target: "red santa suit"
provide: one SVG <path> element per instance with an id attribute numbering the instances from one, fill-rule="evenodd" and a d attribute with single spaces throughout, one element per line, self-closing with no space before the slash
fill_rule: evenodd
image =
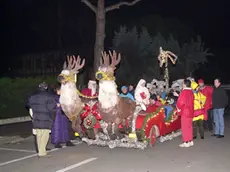
<path id="1" fill-rule="evenodd" d="M 85 109 L 84 107 L 85 112 L 83 113 L 82 114 L 82 118 L 84 118 L 91 113 L 96 117 L 96 121 L 97 119 L 95 126 L 94 124 L 94 128 L 100 128 L 100 125 L 98 121 L 102 119 L 100 115 L 97 110 L 97 108 L 98 104 L 97 99 L 96 100 L 92 100 L 85 104 Z M 96 91 L 96 82 L 94 81 L 89 81 L 88 86 L 89 87 L 82 90 L 82 94 L 86 96 L 98 96 L 98 93 Z"/>
<path id="2" fill-rule="evenodd" d="M 208 119 L 208 110 L 212 109 L 212 99 L 213 87 L 209 86 L 205 86 L 199 90 L 205 97 L 206 95 L 206 101 L 204 107 L 205 112 L 204 115 L 204 120 L 207 121 Z M 197 81 L 199 82 L 197 83 L 203 83 L 205 82 L 201 79 Z"/>
<path id="3" fill-rule="evenodd" d="M 189 142 L 193 140 L 193 132 L 192 123 L 194 112 L 194 95 L 191 88 L 184 88 L 182 92 L 181 92 L 177 101 L 176 107 L 177 105 L 178 112 L 181 117 L 181 125 L 183 142 Z"/>

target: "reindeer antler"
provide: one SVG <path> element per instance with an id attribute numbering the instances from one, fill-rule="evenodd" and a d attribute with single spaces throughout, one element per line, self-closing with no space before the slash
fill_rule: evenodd
<path id="1" fill-rule="evenodd" d="M 77 57 L 77 61 L 76 58 L 73 54 L 73 56 L 67 56 L 67 63 L 65 62 L 63 66 L 63 69 L 67 69 L 72 71 L 74 73 L 78 73 L 78 72 L 85 64 L 85 59 L 82 60 L 82 64 L 81 61 L 81 59 L 79 55 Z"/>
<path id="2" fill-rule="evenodd" d="M 109 56 L 105 51 L 103 52 L 102 50 L 101 55 L 102 53 L 103 63 L 104 65 L 108 65 L 109 67 L 110 63 Z"/>
<path id="3" fill-rule="evenodd" d="M 110 50 L 109 53 L 109 54 L 111 58 L 111 62 L 110 66 L 114 69 L 116 69 L 116 65 L 118 65 L 121 59 L 121 55 L 122 54 L 118 53 L 118 56 L 115 50 L 113 50 L 113 54 Z"/>

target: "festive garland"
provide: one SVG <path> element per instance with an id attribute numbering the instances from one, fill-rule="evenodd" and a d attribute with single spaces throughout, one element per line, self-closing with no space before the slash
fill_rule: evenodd
<path id="1" fill-rule="evenodd" d="M 92 114 L 88 115 L 85 119 L 84 117 L 83 124 L 86 129 L 92 129 L 96 123 L 96 117 L 93 115 Z"/>
<path id="2" fill-rule="evenodd" d="M 172 111 L 171 111 L 167 120 L 165 120 L 166 125 L 168 125 L 172 122 L 176 120 L 178 116 L 177 113 L 176 109 L 173 107 L 172 106 Z"/>
<path id="3" fill-rule="evenodd" d="M 149 141 L 149 138 L 146 138 L 145 130 L 148 122 L 152 119 L 156 117 L 161 113 L 164 112 L 164 106 L 160 106 L 155 112 L 152 112 L 148 114 L 145 118 L 143 122 L 142 127 L 139 132 L 140 132 L 140 133 L 142 140 L 147 141 Z M 170 113 L 169 117 L 168 118 L 165 122 L 166 125 L 170 125 L 171 123 L 172 122 L 176 120 L 178 116 L 177 117 L 177 112 L 174 107 L 173 109 Z"/>
<path id="4" fill-rule="evenodd" d="M 97 122 L 97 120 L 102 120 L 102 118 L 99 113 L 98 114 L 97 108 L 98 103 L 95 103 L 92 107 L 87 104 L 85 104 L 83 113 L 81 115 L 81 119 L 83 119 L 83 126 L 87 129 L 92 129 Z"/>
<path id="5" fill-rule="evenodd" d="M 150 141 L 146 138 L 145 129 L 149 120 L 152 120 L 150 119 L 154 118 L 159 115 L 159 112 L 163 109 L 162 106 L 160 107 L 154 112 L 149 113 L 145 118 L 143 122 L 142 127 L 140 130 L 140 133 L 142 137 L 142 140 L 146 141 Z"/>

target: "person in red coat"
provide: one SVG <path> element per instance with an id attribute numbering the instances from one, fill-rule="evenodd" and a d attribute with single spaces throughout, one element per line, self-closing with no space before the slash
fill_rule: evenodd
<path id="1" fill-rule="evenodd" d="M 207 86 L 204 84 L 204 80 L 203 79 L 199 79 L 198 82 L 199 86 L 199 90 L 205 97 L 206 95 L 206 101 L 204 107 L 205 112 L 204 115 L 204 127 L 207 128 L 208 128 L 209 132 L 213 133 L 213 125 L 212 108 L 212 99 L 213 87 L 209 86 Z"/>
<path id="2" fill-rule="evenodd" d="M 189 147 L 194 145 L 193 140 L 193 130 L 192 126 L 194 113 L 194 96 L 193 92 L 191 88 L 191 81 L 187 79 L 185 79 L 183 85 L 183 89 L 178 98 L 176 106 L 177 107 L 178 113 L 181 117 L 181 123 L 182 135 L 183 143 L 178 146 L 182 147 Z"/>

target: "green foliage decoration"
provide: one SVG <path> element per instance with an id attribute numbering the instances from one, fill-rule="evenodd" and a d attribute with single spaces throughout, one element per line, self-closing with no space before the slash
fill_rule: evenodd
<path id="1" fill-rule="evenodd" d="M 27 116 L 28 112 L 26 108 L 26 104 L 28 96 L 37 90 L 39 83 L 40 83 L 44 81 L 52 85 L 57 83 L 56 78 L 52 77 L 38 77 L 36 78 L 13 78 L 15 79 L 9 78 L 0 78 L 0 119 L 3 119 L 16 117 Z"/>
<path id="2" fill-rule="evenodd" d="M 120 68 L 116 72 L 116 78 L 119 83 L 118 84 L 131 84 L 137 83 L 140 78 L 143 78 L 148 81 L 152 80 L 154 78 L 159 79 L 163 79 L 163 70 L 159 68 L 159 63 L 157 59 L 159 52 L 159 47 L 172 52 L 178 56 L 178 60 L 176 65 L 169 64 L 169 74 L 173 81 L 174 80 L 180 78 L 191 76 L 195 70 L 199 67 L 200 64 L 207 62 L 207 57 L 213 55 L 209 50 L 205 48 L 203 41 L 199 35 L 194 39 L 192 38 L 190 42 L 179 43 L 179 41 L 175 39 L 173 35 L 169 33 L 168 36 L 164 36 L 159 32 L 155 35 L 150 35 L 147 28 L 143 27 L 138 30 L 136 26 L 130 29 L 122 25 L 119 30 L 115 34 L 113 41 L 113 47 L 111 48 L 121 53 L 122 57 L 120 64 Z"/>

